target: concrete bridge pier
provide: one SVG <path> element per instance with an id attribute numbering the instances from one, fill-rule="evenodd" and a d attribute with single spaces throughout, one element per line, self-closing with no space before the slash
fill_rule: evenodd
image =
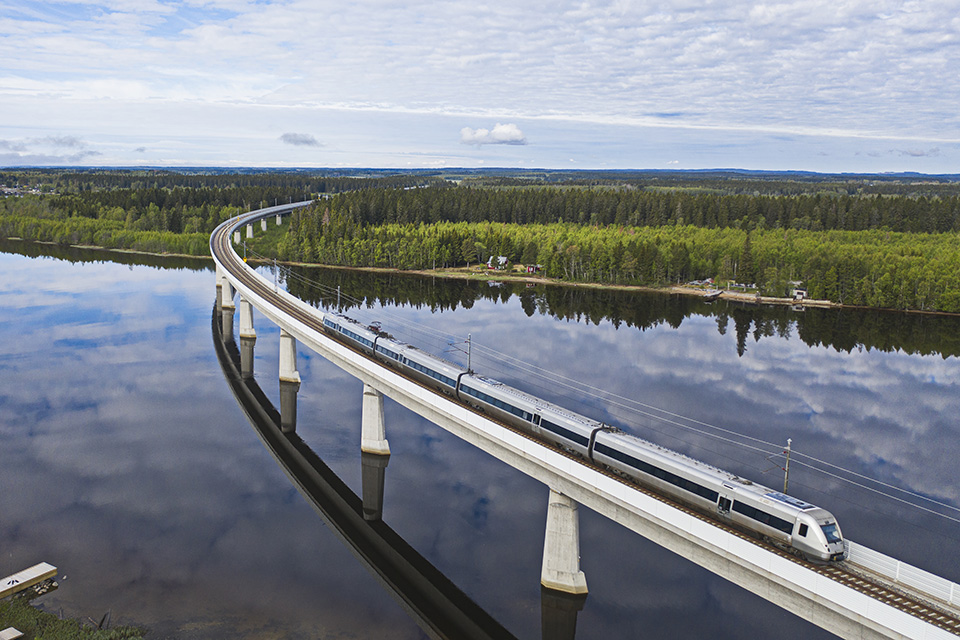
<path id="1" fill-rule="evenodd" d="M 253 323 L 253 305 L 241 296 L 240 301 L 240 337 L 245 338 L 256 339 L 256 332 Z"/>
<path id="2" fill-rule="evenodd" d="M 235 291 L 232 285 L 227 278 L 221 278 L 221 285 L 220 289 L 221 295 L 221 301 L 220 305 L 222 309 L 235 309 L 234 299 Z"/>
<path id="3" fill-rule="evenodd" d="M 541 585 L 548 589 L 570 594 L 587 594 L 586 577 L 579 567 L 579 523 L 577 502 L 550 488 L 541 576 Z"/>
<path id="4" fill-rule="evenodd" d="M 219 264 L 216 266 L 215 287 L 215 306 L 218 316 L 221 312 L 222 308 L 222 278 L 223 278 Z"/>
<path id="5" fill-rule="evenodd" d="M 574 640 L 576 635 L 576 626 L 578 613 L 583 609 L 587 597 L 587 593 L 579 594 L 571 594 L 552 590 L 541 586 L 541 640 Z"/>
<path id="6" fill-rule="evenodd" d="M 296 431 L 297 413 L 297 396 L 300 386 L 300 382 L 292 382 L 280 380 L 280 403 L 281 433 L 292 433 Z"/>
<path id="7" fill-rule="evenodd" d="M 293 336 L 283 329 L 281 329 L 280 336 L 279 375 L 281 382 L 294 382 L 299 384 L 301 380 L 297 369 L 296 352 L 296 340 Z"/>
<path id="8" fill-rule="evenodd" d="M 276 225 L 279 226 L 282 224 L 281 221 L 281 215 L 277 214 L 279 215 L 276 215 Z"/>
<path id="9" fill-rule="evenodd" d="M 253 309 L 252 304 L 241 296 L 240 301 L 240 344 L 241 366 L 241 374 L 243 378 L 248 379 L 253 377 L 254 353 L 254 348 L 256 340 L 256 334 L 253 324 Z"/>
<path id="10" fill-rule="evenodd" d="M 254 237 L 253 232 L 253 225 L 251 224 L 247 224 L 246 227 L 246 238 L 249 239 Z"/>
<path id="11" fill-rule="evenodd" d="M 385 429 L 383 407 L 383 396 L 378 390 L 365 383 L 363 390 L 362 419 L 361 451 L 371 454 L 385 456 L 390 455 L 389 444 L 385 437 Z"/>
<path id="12" fill-rule="evenodd" d="M 281 432 L 290 433 L 295 431 L 297 418 L 297 396 L 300 386 L 300 377 L 296 363 L 296 339 L 282 328 L 280 334 L 280 361 L 279 365 L 281 417 Z"/>
<path id="13" fill-rule="evenodd" d="M 221 307 L 221 329 L 223 340 L 227 342 L 233 339 L 233 329 L 235 309 L 231 303 L 231 307 Z"/>
<path id="14" fill-rule="evenodd" d="M 233 235 L 233 242 L 238 245 L 241 241 L 241 235 L 240 231 L 235 231 Z"/>
<path id="15" fill-rule="evenodd" d="M 266 232 L 267 230 L 267 220 L 266 218 L 262 218 L 260 222 L 261 222 L 261 231 Z"/>
<path id="16" fill-rule="evenodd" d="M 243 379 L 249 379 L 253 377 L 254 373 L 254 350 L 256 338 L 243 337 L 241 333 L 240 344 L 241 368 L 241 375 Z"/>
<path id="17" fill-rule="evenodd" d="M 385 481 L 385 470 L 389 462 L 389 456 L 361 452 L 362 474 L 362 507 L 364 520 L 375 521 L 382 519 L 383 500 Z"/>

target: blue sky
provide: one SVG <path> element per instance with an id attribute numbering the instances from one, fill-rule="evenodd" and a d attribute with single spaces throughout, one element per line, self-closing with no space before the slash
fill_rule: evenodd
<path id="1" fill-rule="evenodd" d="M 0 0 L 0 165 L 169 165 L 375 167 L 510 167 L 684 169 L 728 167 L 777 170 L 960 173 L 960 0 L 726 2 L 527 2 L 356 2 L 212 0 L 91 0 L 32 2 Z"/>

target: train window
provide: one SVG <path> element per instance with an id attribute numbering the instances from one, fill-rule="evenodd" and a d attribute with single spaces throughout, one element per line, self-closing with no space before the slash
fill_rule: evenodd
<path id="1" fill-rule="evenodd" d="M 407 362 L 405 359 L 405 363 L 412 368 L 422 372 L 431 377 L 447 385 L 452 387 L 456 385 L 456 382 L 452 379 L 411 360 Z"/>
<path id="2" fill-rule="evenodd" d="M 587 446 L 589 442 L 588 438 L 553 423 L 545 419 L 541 419 L 540 426 L 554 433 L 579 444 L 582 446 Z"/>
<path id="3" fill-rule="evenodd" d="M 597 452 L 619 460 L 634 468 L 647 474 L 658 478 L 696 495 L 700 496 L 711 502 L 716 502 L 719 496 L 717 492 L 692 481 L 667 471 L 656 466 L 635 458 L 618 450 L 598 442 L 593 449 Z"/>
<path id="4" fill-rule="evenodd" d="M 529 414 L 518 408 L 482 392 L 465 385 L 461 385 L 459 390 L 478 399 L 524 419 L 529 420 Z M 455 386 L 455 381 L 451 380 L 451 386 Z"/>
<path id="5" fill-rule="evenodd" d="M 396 360 L 400 360 L 400 355 L 380 345 L 377 345 L 376 348 L 377 351 L 387 356 Z"/>
<path id="6" fill-rule="evenodd" d="M 838 531 L 835 523 L 831 523 L 823 526 L 822 525 L 822 529 L 827 538 L 827 542 L 830 543 L 840 542 L 841 538 Z"/>
<path id="7" fill-rule="evenodd" d="M 340 328 L 341 332 L 348 336 L 352 338 L 356 341 L 369 347 L 373 347 L 373 342 L 365 338 L 354 332 L 344 328 Z"/>
<path id="8" fill-rule="evenodd" d="M 808 530 L 808 525 L 802 523 L 799 527 L 798 531 L 798 535 L 802 537 L 806 537 Z"/>
<path id="9" fill-rule="evenodd" d="M 738 501 L 733 503 L 733 510 L 747 517 L 784 532 L 790 534 L 793 528 L 792 523 L 772 515 L 764 511 Z"/>

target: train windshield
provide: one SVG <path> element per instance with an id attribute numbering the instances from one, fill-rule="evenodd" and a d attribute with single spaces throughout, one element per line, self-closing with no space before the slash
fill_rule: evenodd
<path id="1" fill-rule="evenodd" d="M 841 542 L 841 537 L 839 532 L 835 523 L 825 525 L 821 527 L 826 537 L 828 543 Z"/>

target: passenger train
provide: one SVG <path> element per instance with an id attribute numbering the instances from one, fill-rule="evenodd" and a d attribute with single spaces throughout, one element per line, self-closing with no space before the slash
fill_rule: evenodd
<path id="1" fill-rule="evenodd" d="M 588 418 L 456 365 L 397 340 L 381 329 L 377 322 L 367 327 L 342 314 L 323 313 L 323 325 L 327 333 L 411 377 L 441 392 L 553 445 L 586 459 L 636 483 L 653 489 L 701 512 L 737 527 L 806 559 L 823 562 L 838 561 L 845 558 L 843 539 L 835 517 L 826 510 L 628 434 L 619 429 Z"/>

